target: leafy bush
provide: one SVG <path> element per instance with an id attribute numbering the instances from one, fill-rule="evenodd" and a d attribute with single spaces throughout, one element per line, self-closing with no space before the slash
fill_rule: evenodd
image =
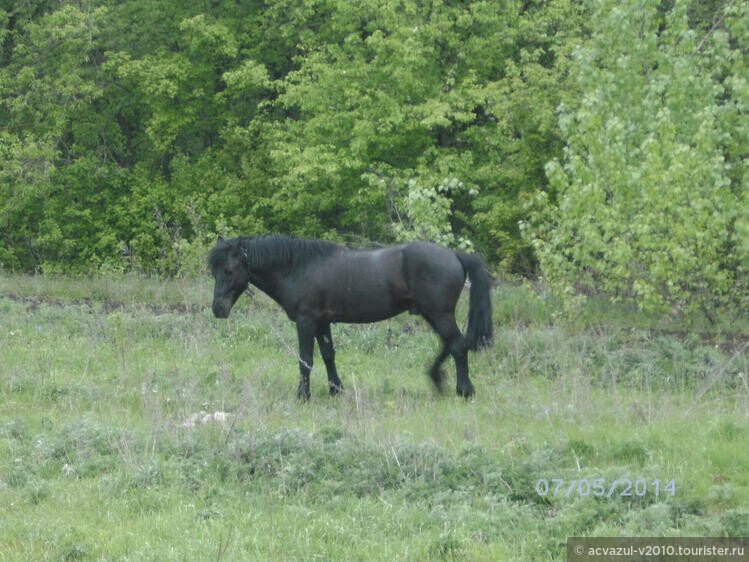
<path id="1" fill-rule="evenodd" d="M 455 247 L 465 250 L 471 250 L 473 245 L 469 240 L 461 236 L 455 236 L 451 228 L 452 208 L 451 193 L 462 189 L 464 184 L 455 178 L 446 179 L 434 189 L 421 186 L 413 179 L 408 182 L 408 190 L 403 202 L 404 217 L 397 215 L 399 220 L 393 224 L 395 235 L 398 240 L 405 241 L 425 240 L 451 247 Z"/>
<path id="2" fill-rule="evenodd" d="M 94 0 L 83 9 L 77 2 L 40 2 L 28 10 L 0 11 L 0 117 L 4 125 L 0 138 L 0 268 L 45 271 L 136 270 L 174 275 L 194 270 L 193 256 L 214 234 L 280 232 L 305 236 L 391 241 L 400 236 L 452 241 L 473 240 L 491 261 L 529 271 L 534 261 L 517 228 L 526 197 L 546 181 L 542 170 L 546 159 L 562 151 L 553 111 L 561 99 L 574 99 L 568 71 L 569 53 L 584 29 L 581 7 L 571 0 L 536 3 L 423 4 L 412 0 L 386 6 L 373 0 L 322 0 L 309 4 L 288 0 L 241 11 L 232 4 L 185 0 L 107 2 Z M 460 178 L 466 189 L 453 189 L 443 178 Z M 402 223 L 395 218 L 393 204 L 402 208 Z"/>
<path id="3" fill-rule="evenodd" d="M 664 17 L 658 0 L 631 0 L 625 3 L 603 0 L 595 2 L 594 35 L 576 54 L 576 69 L 583 96 L 579 109 L 561 107 L 560 122 L 567 144 L 563 160 L 553 160 L 547 167 L 552 197 L 542 193 L 536 220 L 525 228 L 537 251 L 545 275 L 567 294 L 583 289 L 634 301 L 649 310 L 712 310 L 715 306 L 741 303 L 746 296 L 747 189 L 745 167 L 746 147 L 737 150 L 733 138 L 748 138 L 747 83 L 739 77 L 745 70 L 749 31 L 749 11 L 744 4 L 729 2 L 720 18 L 726 24 L 706 35 L 689 28 L 688 2 L 678 1 Z"/>

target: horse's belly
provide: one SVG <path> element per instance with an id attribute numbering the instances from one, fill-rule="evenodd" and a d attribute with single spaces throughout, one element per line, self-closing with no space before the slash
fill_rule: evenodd
<path id="1" fill-rule="evenodd" d="M 364 299 L 352 299 L 340 298 L 336 304 L 331 309 L 333 322 L 352 323 L 363 323 L 381 321 L 401 313 L 408 309 L 408 304 L 382 300 L 374 298 Z"/>
<path id="2" fill-rule="evenodd" d="M 341 314 L 332 320 L 332 322 L 341 323 L 369 323 L 382 321 L 397 315 L 407 310 L 405 309 L 392 309 L 388 311 L 374 311 L 370 314 L 365 313 L 347 314 Z"/>

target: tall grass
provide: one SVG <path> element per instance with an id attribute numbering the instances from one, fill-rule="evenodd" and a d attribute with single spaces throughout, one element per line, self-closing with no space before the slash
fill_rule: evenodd
<path id="1" fill-rule="evenodd" d="M 334 327 L 338 365 L 346 391 L 335 400 L 327 396 L 324 369 L 316 356 L 310 404 L 296 401 L 295 329 L 280 310 L 265 298 L 244 299 L 226 322 L 213 319 L 209 309 L 211 287 L 207 280 L 172 281 L 126 276 L 88 280 L 29 277 L 0 277 L 0 505 L 6 506 L 0 531 L 0 560 L 150 560 L 154 559 L 505 560 L 564 559 L 567 535 L 749 535 L 749 391 L 745 332 L 721 328 L 710 333 L 683 330 L 673 320 L 631 319 L 637 313 L 600 302 L 568 321 L 545 295 L 526 287 L 500 287 L 494 292 L 496 343 L 489 351 L 469 356 L 477 397 L 468 403 L 450 393 L 436 396 L 424 374 L 437 349 L 436 339 L 417 317 L 405 315 L 381 324 Z M 538 495 L 537 482 L 557 478 L 569 482 L 595 478 L 674 481 L 676 492 L 626 496 Z M 226 414 L 222 422 L 186 424 L 198 412 Z M 454 380 L 453 364 L 448 363 L 448 380 Z"/>

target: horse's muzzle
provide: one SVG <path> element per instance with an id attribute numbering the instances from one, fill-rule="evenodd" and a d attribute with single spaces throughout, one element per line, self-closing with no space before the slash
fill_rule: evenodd
<path id="1" fill-rule="evenodd" d="M 224 319 L 229 317 L 231 309 L 231 305 L 224 302 L 218 301 L 214 301 L 212 306 L 212 310 L 215 317 Z"/>

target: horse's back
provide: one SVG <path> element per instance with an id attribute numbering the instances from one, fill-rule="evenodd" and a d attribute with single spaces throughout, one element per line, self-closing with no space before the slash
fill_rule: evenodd
<path id="1" fill-rule="evenodd" d="M 430 274 L 437 277 L 442 281 L 459 280 L 461 286 L 464 280 L 465 274 L 461 263 L 454 251 L 434 243 L 426 242 L 415 242 L 403 246 L 404 264 L 408 267 L 412 274 Z"/>
<path id="2" fill-rule="evenodd" d="M 370 322 L 385 319 L 406 310 L 422 313 L 437 310 L 453 310 L 465 282 L 465 272 L 454 251 L 425 241 L 371 250 L 341 250 L 309 265 L 298 279 L 295 291 L 300 306 L 310 314 L 335 322 Z"/>
<path id="3" fill-rule="evenodd" d="M 444 310 L 453 310 L 465 282 L 465 272 L 461 263 L 456 254 L 452 250 L 436 244 L 427 242 L 416 242 L 403 247 L 405 277 L 415 303 L 417 310 L 423 313 L 429 310 L 439 309 Z"/>

